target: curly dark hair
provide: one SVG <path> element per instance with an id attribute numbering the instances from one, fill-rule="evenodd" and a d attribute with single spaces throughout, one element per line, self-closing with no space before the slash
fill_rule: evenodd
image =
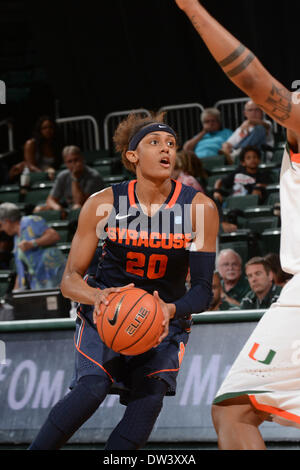
<path id="1" fill-rule="evenodd" d="M 116 152 L 120 152 L 121 156 L 122 162 L 125 168 L 135 174 L 136 172 L 135 165 L 127 160 L 126 153 L 128 150 L 129 143 L 132 137 L 141 129 L 145 126 L 149 124 L 156 123 L 165 123 L 165 112 L 161 112 L 157 113 L 151 113 L 151 116 L 144 117 L 138 114 L 130 113 L 127 118 L 120 122 L 114 134 L 113 139 L 115 146 Z"/>

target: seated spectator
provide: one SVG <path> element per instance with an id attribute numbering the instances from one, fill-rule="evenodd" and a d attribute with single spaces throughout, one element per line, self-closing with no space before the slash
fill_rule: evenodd
<path id="1" fill-rule="evenodd" d="M 85 164 L 84 158 L 79 147 L 75 146 L 68 146 L 64 148 L 63 153 L 64 162 L 67 168 L 58 174 L 44 206 L 37 206 L 34 211 L 36 213 L 45 210 L 57 210 L 64 213 L 66 208 L 71 209 L 80 209 L 88 197 L 94 193 L 103 189 L 104 185 L 102 178 L 96 170 L 89 167 Z"/>
<path id="2" fill-rule="evenodd" d="M 229 303 L 225 298 L 223 293 L 220 274 L 216 271 L 213 276 L 213 281 L 212 285 L 213 297 L 210 307 L 207 311 L 216 311 L 235 310 L 239 310 L 239 307 L 237 305 Z"/>
<path id="3" fill-rule="evenodd" d="M 231 130 L 222 128 L 221 117 L 219 110 L 215 108 L 207 108 L 202 112 L 201 118 L 203 129 L 196 135 L 185 143 L 182 150 L 189 151 L 193 151 L 199 159 L 201 158 L 218 155 L 218 154 L 222 147 L 222 145 L 232 134 Z"/>
<path id="4" fill-rule="evenodd" d="M 54 246 L 59 240 L 59 234 L 53 229 L 48 227 L 45 221 L 41 217 L 32 215 L 22 217 L 18 207 L 12 203 L 2 203 L 0 206 L 0 221 L 1 229 L 9 235 L 14 237 L 14 256 L 17 275 L 15 289 L 42 289 L 55 287 L 59 287 L 66 262 L 66 259 L 59 249 Z"/>
<path id="5" fill-rule="evenodd" d="M 47 116 L 42 116 L 36 122 L 32 138 L 26 141 L 24 147 L 24 161 L 32 173 L 33 172 L 47 171 L 50 179 L 53 179 L 55 175 L 55 171 L 59 168 L 62 162 L 61 155 L 62 145 L 61 147 L 59 136 L 58 129 L 55 121 Z"/>
<path id="6" fill-rule="evenodd" d="M 242 269 L 242 259 L 238 253 L 231 249 L 225 249 L 221 250 L 217 258 L 216 268 L 222 278 L 221 283 L 224 295 L 224 299 L 231 304 L 239 306 L 241 301 L 249 290 L 249 285 L 247 280 L 243 274 Z"/>
<path id="7" fill-rule="evenodd" d="M 265 191 L 266 186 L 272 183 L 272 180 L 268 171 L 259 168 L 261 161 L 261 156 L 259 150 L 255 147 L 250 147 L 250 146 L 243 149 L 240 156 L 240 165 L 236 170 L 225 177 L 220 179 L 215 182 L 214 193 L 213 198 L 220 203 L 223 203 L 223 191 L 224 189 L 227 195 L 242 196 L 252 194 L 258 194 L 260 203 L 264 202 L 266 196 Z"/>
<path id="8" fill-rule="evenodd" d="M 272 124 L 270 121 L 263 119 L 263 111 L 250 99 L 245 105 L 244 111 L 245 119 L 241 126 L 239 126 L 222 146 L 222 152 L 234 162 L 239 155 L 242 149 L 248 146 L 255 146 L 260 149 L 264 146 L 274 148 L 274 136 L 272 130 Z M 272 152 L 269 156 L 268 157 L 272 158 Z"/>
<path id="9" fill-rule="evenodd" d="M 193 152 L 187 151 L 182 151 L 177 153 L 176 157 L 176 161 L 173 173 L 173 178 L 185 185 L 190 186 L 197 190 L 197 191 L 204 192 L 203 188 L 199 181 L 200 180 L 204 182 L 207 175 L 202 165 L 201 160 L 199 160 Z"/>
<path id="10" fill-rule="evenodd" d="M 276 253 L 270 253 L 263 257 L 268 264 L 269 265 L 273 275 L 273 281 L 275 285 L 282 287 L 293 277 L 293 275 L 285 272 L 282 269 L 280 260 L 280 256 Z"/>
<path id="11" fill-rule="evenodd" d="M 250 309 L 268 309 L 272 304 L 276 302 L 279 297 L 281 291 L 281 287 L 277 286 L 273 283 L 273 275 L 269 265 L 263 257 L 254 257 L 247 262 L 245 266 L 245 270 L 251 290 L 248 293 L 243 299 L 240 306 L 241 310 Z"/>

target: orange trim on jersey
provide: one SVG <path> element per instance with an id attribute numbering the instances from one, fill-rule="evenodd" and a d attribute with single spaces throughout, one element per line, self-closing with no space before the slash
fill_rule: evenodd
<path id="1" fill-rule="evenodd" d="M 290 153 L 291 161 L 295 163 L 300 164 L 300 153 L 294 153 L 290 148 Z"/>
<path id="2" fill-rule="evenodd" d="M 182 183 L 178 182 L 179 181 L 174 180 L 176 185 L 175 188 L 173 195 L 166 207 L 168 209 L 172 207 L 173 207 L 177 200 L 181 191 L 182 187 Z"/>
<path id="3" fill-rule="evenodd" d="M 149 377 L 156 374 L 164 372 L 174 372 L 179 371 L 179 368 L 175 369 L 165 369 L 156 371 L 146 375 L 148 376 L 146 377 Z"/>
<path id="4" fill-rule="evenodd" d="M 135 183 L 138 181 L 136 180 L 131 180 L 128 185 L 128 194 L 130 206 L 132 206 L 137 207 L 135 199 L 134 189 Z"/>
<path id="5" fill-rule="evenodd" d="M 299 424 L 300 424 L 300 416 L 291 413 L 286 411 L 279 408 L 268 405 L 265 405 L 258 403 L 254 395 L 249 395 L 249 397 L 253 406 L 259 410 L 272 414 L 274 414 L 286 419 L 286 420 L 295 422 Z"/>
<path id="6" fill-rule="evenodd" d="M 75 336 L 74 335 L 74 340 L 75 346 L 77 351 L 91 361 L 101 368 L 109 377 L 112 382 L 114 382 L 114 380 L 109 373 L 103 366 L 93 359 L 84 353 L 80 348 L 81 341 L 84 328 L 85 324 L 85 321 L 78 315 L 79 317 L 82 321 L 83 322 L 80 335 L 79 341 L 76 342 L 80 343 L 77 345 L 75 340 Z"/>

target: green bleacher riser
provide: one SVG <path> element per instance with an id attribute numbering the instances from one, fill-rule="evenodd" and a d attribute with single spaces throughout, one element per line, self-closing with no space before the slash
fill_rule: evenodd
<path id="1" fill-rule="evenodd" d="M 226 198 L 224 202 L 224 206 L 227 210 L 234 209 L 238 209 L 243 210 L 247 208 L 252 207 L 258 206 L 259 202 L 259 199 L 258 195 L 246 195 L 244 196 L 230 196 Z"/>
<path id="2" fill-rule="evenodd" d="M 261 243 L 264 254 L 271 253 L 279 253 L 280 251 L 280 246 L 281 230 L 282 229 L 278 228 L 276 229 L 272 229 L 264 230 L 262 234 L 261 235 Z"/>
<path id="3" fill-rule="evenodd" d="M 20 202 L 20 190 L 19 185 L 2 185 L 0 189 L 0 201 L 3 202 L 9 202 L 16 203 Z"/>
<path id="4" fill-rule="evenodd" d="M 68 220 L 66 221 L 60 221 L 48 222 L 48 226 L 54 229 L 59 233 L 60 237 L 60 243 L 65 242 L 69 242 L 70 236 L 70 231 L 69 226 L 70 222 Z"/>
<path id="5" fill-rule="evenodd" d="M 225 156 L 223 155 L 215 155 L 213 156 L 202 158 L 200 160 L 203 166 L 206 170 L 211 171 L 215 168 L 217 168 L 224 167 L 226 162 Z"/>
<path id="6" fill-rule="evenodd" d="M 0 270 L 0 297 L 3 297 L 8 291 L 9 287 L 13 287 L 11 284 L 15 273 L 14 272 L 13 270 Z"/>
<path id="7" fill-rule="evenodd" d="M 263 233 L 265 230 L 278 228 L 279 224 L 279 220 L 278 217 L 274 216 L 271 216 L 267 217 L 256 217 L 247 219 L 247 220 L 244 226 L 245 228 L 249 228 L 252 232 L 257 233 Z"/>

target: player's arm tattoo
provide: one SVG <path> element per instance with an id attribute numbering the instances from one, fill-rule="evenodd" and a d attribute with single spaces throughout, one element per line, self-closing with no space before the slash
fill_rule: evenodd
<path id="1" fill-rule="evenodd" d="M 272 89 L 269 95 L 264 104 L 260 104 L 259 106 L 264 109 L 266 113 L 270 115 L 279 121 L 283 123 L 290 118 L 291 113 L 292 109 L 292 94 L 288 90 L 284 88 L 280 88 L 276 85 L 272 83 Z"/>
<path id="2" fill-rule="evenodd" d="M 230 79 L 235 77 L 245 70 L 255 58 L 255 55 L 249 50 L 247 56 L 239 63 L 234 67 L 228 71 L 224 71 Z M 233 62 L 238 61 L 246 50 L 246 48 L 242 43 L 234 51 L 223 60 L 218 63 L 223 69 L 227 67 L 233 63 Z"/>

